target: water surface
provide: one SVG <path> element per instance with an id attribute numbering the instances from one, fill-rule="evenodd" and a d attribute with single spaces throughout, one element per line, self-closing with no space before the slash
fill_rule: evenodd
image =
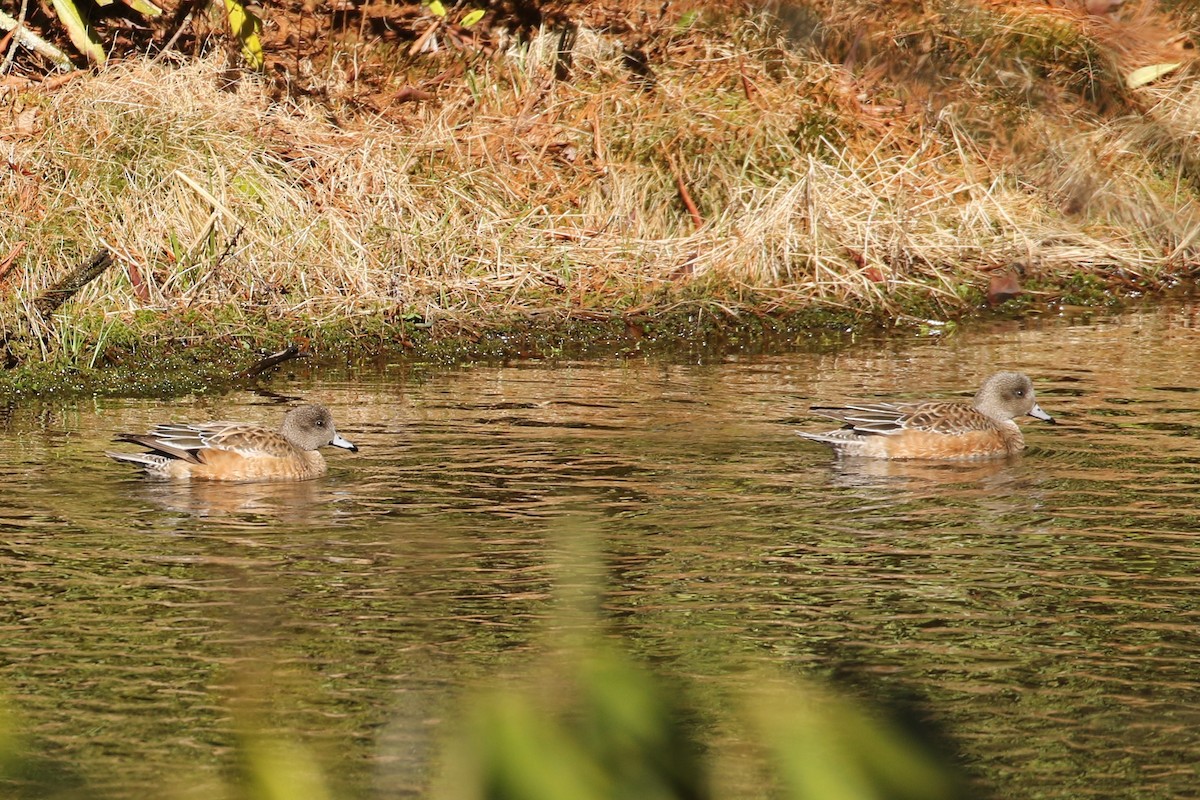
<path id="1" fill-rule="evenodd" d="M 755 660 L 801 675 L 855 674 L 859 684 L 920 694 L 962 752 L 961 758 L 998 797 L 1194 797 L 1200 756 L 1200 532 L 1200 406 L 1196 309 L 1176 306 L 1109 318 L 1001 323 L 956 336 L 864 340 L 829 353 L 783 347 L 771 354 L 720 353 L 573 363 L 531 361 L 442 371 L 398 364 L 280 377 L 264 392 L 162 400 L 118 399 L 23 405 L 0 415 L 0 687 L 48 769 L 97 796 L 134 797 L 193 790 L 221 777 L 243 697 L 271 710 L 258 723 L 313 743 L 341 797 L 419 797 L 428 786 L 435 741 L 463 687 L 477 678 L 536 661 L 552 636 L 563 554 L 586 538 L 604 582 L 603 613 L 625 647 L 700 683 Z M 823 426 L 805 413 L 810 402 L 862 397 L 968 396 L 997 367 L 1027 370 L 1058 426 L 1024 420 L 1029 450 L 1017 459 L 954 465 L 839 462 L 792 431 Z M 174 418 L 277 421 L 293 398 L 326 403 L 359 454 L 331 451 L 328 477 L 296 485 L 182 485 L 149 482 L 100 455 L 115 434 Z M 731 788 L 740 797 L 762 796 L 763 786 Z"/>

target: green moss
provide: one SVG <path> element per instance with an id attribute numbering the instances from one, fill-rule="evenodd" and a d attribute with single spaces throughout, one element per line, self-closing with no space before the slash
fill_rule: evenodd
<path id="1" fill-rule="evenodd" d="M 248 383 L 244 373 L 264 357 L 295 341 L 307 345 L 305 367 L 345 360 L 395 358 L 440 365 L 501 361 L 516 358 L 580 358 L 649 353 L 710 352 L 731 349 L 758 351 L 803 339 L 822 344 L 877 325 L 877 320 L 839 310 L 808 309 L 779 315 L 745 313 L 734 317 L 715 304 L 698 304 L 663 314 L 625 315 L 616 312 L 604 319 L 576 319 L 565 312 L 554 318 L 502 315 L 471 319 L 470 324 L 446 321 L 430 325 L 415 314 L 381 313 L 323 325 L 307 320 L 276 320 L 251 317 L 236 309 L 217 315 L 182 314 L 121 322 L 102 332 L 93 318 L 74 322 L 80 331 L 90 331 L 92 337 L 77 348 L 80 354 L 100 353 L 95 359 L 37 361 L 32 351 L 20 351 L 32 360 L 0 374 L 0 403 L 10 403 L 35 394 L 167 396 L 227 390 Z"/>
<path id="2" fill-rule="evenodd" d="M 1085 306 L 1114 306 L 1121 302 L 1120 295 L 1100 276 L 1093 273 L 1078 271 L 1065 277 L 1056 288 L 1060 301 L 1067 304 Z"/>

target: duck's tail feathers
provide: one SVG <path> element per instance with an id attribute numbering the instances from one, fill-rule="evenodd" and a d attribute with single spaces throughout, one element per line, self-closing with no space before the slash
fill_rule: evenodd
<path id="1" fill-rule="evenodd" d="M 126 462 L 136 464 L 149 471 L 160 471 L 167 460 L 164 456 L 153 453 L 130 453 L 109 451 L 105 451 L 105 455 L 119 462 Z"/>
<path id="2" fill-rule="evenodd" d="M 854 430 L 849 428 L 844 428 L 833 431 L 821 433 L 812 433 L 801 431 L 794 431 L 799 436 L 809 440 L 831 445 L 846 445 L 853 442 L 859 441 L 862 437 L 858 436 Z"/>

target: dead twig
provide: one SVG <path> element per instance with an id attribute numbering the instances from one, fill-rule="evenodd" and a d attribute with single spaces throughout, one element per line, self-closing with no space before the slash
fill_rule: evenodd
<path id="1" fill-rule="evenodd" d="M 569 21 L 566 26 L 561 30 L 555 55 L 554 66 L 555 79 L 561 82 L 569 80 L 573 62 L 574 49 L 578 33 L 578 24 Z"/>
<path id="2" fill-rule="evenodd" d="M 427 47 L 435 51 L 437 50 L 436 39 L 430 44 L 431 39 L 442 26 L 442 22 L 440 19 L 435 21 L 413 42 L 408 51 L 408 56 L 412 57 L 425 50 Z"/>
<path id="3" fill-rule="evenodd" d="M 225 248 L 213 265 L 185 294 L 185 307 L 190 308 L 193 300 L 201 287 L 214 277 L 218 272 L 223 264 L 231 254 L 245 228 L 244 224 L 238 227 L 229 239 Z"/>
<path id="4" fill-rule="evenodd" d="M 676 163 L 670 153 L 664 150 L 664 154 L 675 181 L 680 198 L 692 220 L 694 227 L 698 230 L 703 227 L 704 221 L 685 183 L 682 175 Z"/>
<path id="5" fill-rule="evenodd" d="M 4 283 L 18 256 L 27 245 L 27 241 L 19 241 L 14 245 L 6 256 L 0 260 L 0 284 Z"/>
<path id="6" fill-rule="evenodd" d="M 160 61 L 167 52 L 171 50 L 190 24 L 195 14 L 204 4 L 204 0 L 189 0 L 188 2 L 180 6 L 173 17 L 171 24 L 175 29 L 173 33 L 152 60 L 152 64 Z"/>

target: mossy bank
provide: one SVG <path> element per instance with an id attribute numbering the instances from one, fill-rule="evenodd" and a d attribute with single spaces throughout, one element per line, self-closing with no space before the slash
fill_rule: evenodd
<path id="1" fill-rule="evenodd" d="M 835 349 L 880 336 L 951 336 L 970 322 L 1035 315 L 1041 318 L 1068 315 L 1075 318 L 1125 305 L 1113 294 L 1101 298 L 1064 295 L 1049 304 L 1030 295 L 995 308 L 981 308 L 962 316 L 895 319 L 831 308 L 768 314 L 714 302 L 654 313 L 573 316 L 563 311 L 432 322 L 413 315 L 378 314 L 318 325 L 300 320 L 253 319 L 239 313 L 203 319 L 139 318 L 128 325 L 87 316 L 74 320 L 77 351 L 42 360 L 33 353 L 18 366 L 0 371 L 0 407 L 40 396 L 173 396 L 224 391 L 252 386 L 266 387 L 279 378 L 393 370 L 412 372 L 476 363 L 494 363 L 525 359 L 656 358 L 694 362 L 731 353 L 748 354 L 794 348 Z M 275 364 L 271 358 L 291 350 Z"/>

